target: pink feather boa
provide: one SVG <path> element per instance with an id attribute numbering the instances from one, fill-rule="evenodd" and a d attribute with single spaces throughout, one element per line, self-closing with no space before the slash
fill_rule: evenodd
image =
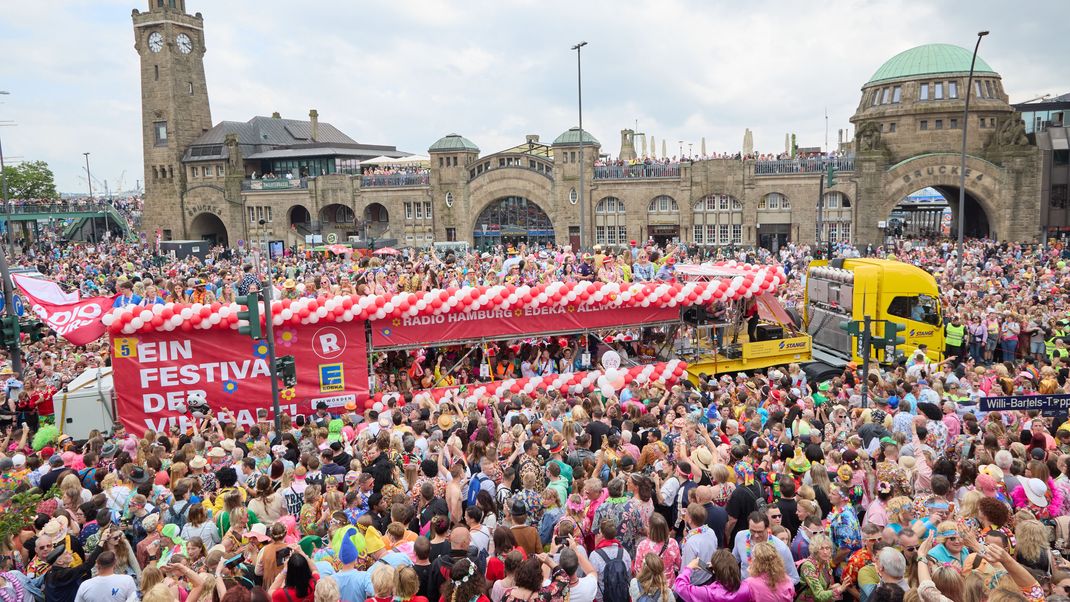
<path id="1" fill-rule="evenodd" d="M 1047 482 L 1047 487 L 1050 494 L 1047 508 L 1040 508 L 1031 503 L 1026 495 L 1023 486 L 1019 485 L 1010 493 L 1015 509 L 1027 508 L 1037 514 L 1039 518 L 1053 518 L 1064 515 L 1070 514 L 1066 506 L 1070 501 L 1062 484 L 1056 484 L 1050 477 Z"/>

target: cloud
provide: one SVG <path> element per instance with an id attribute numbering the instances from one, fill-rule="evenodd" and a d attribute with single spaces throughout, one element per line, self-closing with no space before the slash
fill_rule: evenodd
<path id="1" fill-rule="evenodd" d="M 758 150 L 780 150 L 785 132 L 795 132 L 802 146 L 823 145 L 827 109 L 831 143 L 857 107 L 861 86 L 886 59 L 910 47 L 935 41 L 970 46 L 978 29 L 992 29 L 980 53 L 1001 75 L 1013 102 L 1070 90 L 1062 46 L 1047 18 L 1065 8 L 1054 0 L 1042 1 L 1008 20 L 1005 5 L 989 0 L 963 5 L 955 0 L 849 0 L 833 3 L 797 3 L 767 0 L 744 3 L 667 0 L 651 3 L 475 0 L 463 3 L 433 0 L 387 3 L 325 3 L 299 6 L 279 0 L 250 3 L 185 0 L 190 11 L 205 15 L 206 70 L 214 120 L 245 120 L 279 110 L 285 117 L 306 118 L 310 108 L 357 140 L 420 152 L 445 133 L 463 133 L 487 153 L 513 146 L 533 132 L 548 141 L 576 123 L 576 54 L 569 48 L 581 39 L 590 42 L 583 50 L 584 124 L 612 155 L 618 151 L 620 129 L 636 125 L 677 153 L 680 139 L 698 149 L 703 136 L 710 151 L 739 149 L 745 127 L 753 130 Z M 113 183 L 125 169 L 127 185 L 142 177 L 139 60 L 134 49 L 130 9 L 146 10 L 145 1 L 50 0 L 7 5 L 0 26 L 0 52 L 11 59 L 0 64 L 0 88 L 13 92 L 0 100 L 0 120 L 16 120 L 19 127 L 2 129 L 6 153 L 50 162 L 61 190 L 83 190 L 81 152 L 91 151 L 95 177 Z"/>

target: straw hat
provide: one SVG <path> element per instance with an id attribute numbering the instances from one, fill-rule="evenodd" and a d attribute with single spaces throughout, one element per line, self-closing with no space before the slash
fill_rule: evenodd
<path id="1" fill-rule="evenodd" d="M 710 472 L 716 463 L 716 459 L 710 450 L 705 447 L 699 447 L 693 451 L 689 458 L 692 464 L 704 472 Z"/>

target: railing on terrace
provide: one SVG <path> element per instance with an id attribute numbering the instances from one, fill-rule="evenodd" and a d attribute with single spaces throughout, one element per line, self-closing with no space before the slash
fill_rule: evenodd
<path id="1" fill-rule="evenodd" d="M 423 174 L 403 174 L 381 175 L 366 175 L 361 177 L 361 187 L 406 187 L 427 186 L 430 182 L 430 174 L 425 173 Z"/>
<path id="2" fill-rule="evenodd" d="M 594 166 L 594 179 L 640 179 L 663 178 L 678 178 L 680 174 L 680 164 L 675 162 L 670 164 L 640 164 L 617 166 L 618 165 Z"/>
<path id="3" fill-rule="evenodd" d="M 854 171 L 854 157 L 841 157 L 827 158 L 820 157 L 814 158 L 774 160 L 754 160 L 754 175 L 770 175 L 820 173 L 825 171 L 829 163 L 833 164 L 836 171 Z"/>
<path id="4" fill-rule="evenodd" d="M 553 162 L 523 153 L 515 153 L 507 154 L 492 155 L 481 159 L 477 162 L 469 165 L 469 181 L 474 180 L 484 174 L 500 169 L 523 169 L 538 173 L 549 179 L 553 179 Z"/>
<path id="5" fill-rule="evenodd" d="M 295 178 L 291 179 L 281 178 L 266 179 L 262 178 L 260 179 L 247 179 L 242 181 L 241 187 L 243 191 L 275 191 L 297 189 L 307 189 L 308 185 L 308 178 Z"/>

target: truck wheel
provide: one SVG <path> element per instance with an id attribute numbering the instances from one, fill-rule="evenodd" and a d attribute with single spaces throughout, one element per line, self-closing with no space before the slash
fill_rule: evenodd
<path id="1" fill-rule="evenodd" d="M 823 362 L 815 361 L 803 365 L 802 368 L 807 377 L 808 382 L 813 383 L 819 383 L 841 375 L 842 375 L 845 368 L 832 366 Z"/>

